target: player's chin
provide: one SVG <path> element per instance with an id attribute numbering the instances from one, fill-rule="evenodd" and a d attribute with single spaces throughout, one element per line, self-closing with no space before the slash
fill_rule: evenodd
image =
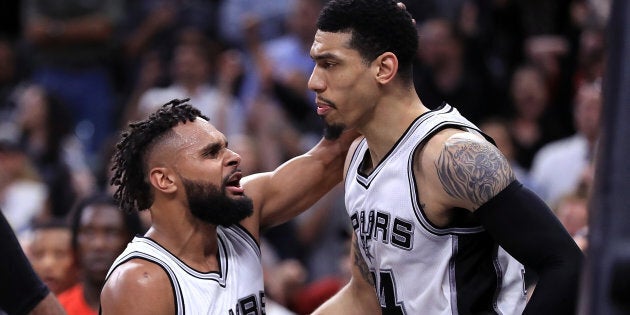
<path id="1" fill-rule="evenodd" d="M 326 123 L 325 127 L 324 128 L 324 138 L 328 140 L 334 140 L 338 139 L 346 128 L 347 127 L 343 124 L 335 123 Z"/>

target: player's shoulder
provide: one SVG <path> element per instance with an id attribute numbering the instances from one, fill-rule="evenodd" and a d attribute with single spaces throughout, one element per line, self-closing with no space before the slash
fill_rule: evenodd
<path id="1" fill-rule="evenodd" d="M 142 259 L 132 259 L 116 267 L 109 276 L 101 293 L 101 310 L 104 315 L 115 314 L 172 314 L 175 307 L 173 300 L 174 297 L 171 282 L 165 270 L 160 266 L 155 263 Z M 138 301 L 145 301 L 139 304 Z"/>
<path id="2" fill-rule="evenodd" d="M 427 139 L 425 144 L 422 147 L 424 159 L 432 162 L 444 154 L 445 151 L 452 150 L 456 150 L 460 152 L 466 151 L 470 154 L 474 153 L 476 149 L 481 149 L 492 150 L 498 152 L 497 148 L 480 134 L 455 128 L 446 128 L 437 132 Z"/>
<path id="3" fill-rule="evenodd" d="M 421 161 L 419 165 L 426 180 L 441 186 L 444 192 L 448 195 L 449 203 L 462 208 L 475 209 L 490 199 L 515 179 L 508 160 L 502 154 L 499 149 L 479 134 L 455 129 L 446 129 L 437 133 L 427 143 L 420 156 Z"/>
<path id="4" fill-rule="evenodd" d="M 111 288 L 129 290 L 143 290 L 148 289 L 155 290 L 155 288 L 169 284 L 170 282 L 169 278 L 164 268 L 156 263 L 143 259 L 136 258 L 123 263 L 118 266 L 112 271 L 107 280 L 105 286 Z"/>

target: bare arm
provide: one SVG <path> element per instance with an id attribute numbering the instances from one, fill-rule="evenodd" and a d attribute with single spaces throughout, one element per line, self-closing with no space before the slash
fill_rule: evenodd
<path id="1" fill-rule="evenodd" d="M 348 284 L 336 294 L 317 309 L 313 314 L 318 315 L 337 314 L 360 315 L 381 314 L 381 309 L 376 297 L 376 295 L 373 278 L 359 250 L 356 236 L 353 232 L 351 253 L 353 261 L 352 270 L 352 277 Z"/>
<path id="2" fill-rule="evenodd" d="M 259 227 L 270 227 L 286 221 L 294 217 L 312 205 L 341 181 L 344 160 L 350 144 L 358 134 L 352 131 L 347 131 L 336 141 L 322 139 L 318 144 L 305 154 L 294 158 L 286 162 L 273 171 L 249 176 L 243 179 L 243 185 L 246 194 L 250 196 L 254 202 L 255 212 L 251 219 L 247 219 L 242 223 L 251 231 L 257 235 Z"/>
<path id="3" fill-rule="evenodd" d="M 175 314 L 174 295 L 166 272 L 157 265 L 146 261 L 136 259 L 128 262 L 118 267 L 109 277 L 101 293 L 101 310 L 103 315 L 148 314 L 161 314 L 168 315 Z"/>

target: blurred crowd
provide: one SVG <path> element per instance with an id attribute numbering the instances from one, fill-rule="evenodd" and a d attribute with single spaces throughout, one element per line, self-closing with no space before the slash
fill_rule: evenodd
<path id="1" fill-rule="evenodd" d="M 3 1 L 0 12 L 3 23 L 0 32 L 0 207 L 26 248 L 35 268 L 56 294 L 83 296 L 87 310 L 97 308 L 103 272 L 131 238 L 127 232 L 142 233 L 151 218 L 140 212 L 139 230 L 128 223 L 129 215 L 110 213 L 75 217 L 89 200 L 110 208 L 109 159 L 120 133 L 130 121 L 138 120 L 173 98 L 188 98 L 228 137 L 231 148 L 242 156 L 242 170 L 247 174 L 271 170 L 288 159 L 305 151 L 321 138 L 322 124 L 315 112 L 314 95 L 306 86 L 314 64 L 309 55 L 317 16 L 326 0 L 55 0 Z M 611 0 L 402 0 L 416 21 L 420 42 L 413 78 L 423 104 L 432 109 L 447 101 L 490 136 L 512 164 L 518 178 L 548 203 L 582 249 L 587 250 L 588 206 L 600 122 L 602 79 L 605 67 L 606 29 Z M 262 247 L 270 314 L 307 313 L 345 284 L 349 276 L 348 246 L 350 229 L 343 202 L 343 186 L 339 186 L 308 211 L 295 219 L 264 232 Z M 90 238 L 92 249 L 81 249 Z"/>

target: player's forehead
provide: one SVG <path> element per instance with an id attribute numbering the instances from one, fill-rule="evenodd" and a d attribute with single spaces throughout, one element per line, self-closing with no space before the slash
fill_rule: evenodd
<path id="1" fill-rule="evenodd" d="M 349 44 L 353 34 L 349 32 L 326 32 L 321 30 L 317 30 L 310 52 L 311 57 L 315 60 L 324 58 L 333 59 L 337 58 L 342 59 L 354 54 L 356 51 L 350 48 Z"/>
<path id="2" fill-rule="evenodd" d="M 180 124 L 173 128 L 173 131 L 175 135 L 177 146 L 181 149 L 190 149 L 194 150 L 205 146 L 211 143 L 218 143 L 225 144 L 227 140 L 224 135 L 209 122 L 200 118 L 198 118 L 193 121 L 184 124 Z"/>

